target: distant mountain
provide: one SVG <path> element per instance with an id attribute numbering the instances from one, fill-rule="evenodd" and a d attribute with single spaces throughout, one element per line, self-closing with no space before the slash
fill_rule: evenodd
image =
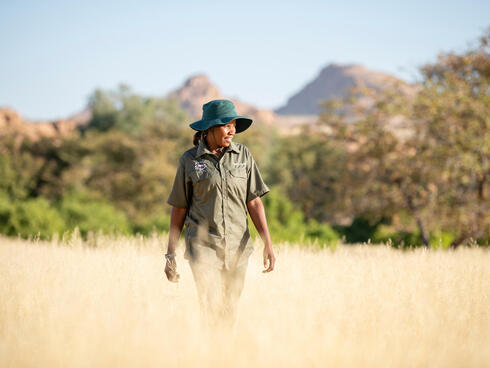
<path id="1" fill-rule="evenodd" d="M 32 122 L 25 119 L 17 112 L 9 108 L 0 108 L 0 137 L 3 135 L 15 135 L 28 138 L 32 140 L 37 140 L 43 137 L 55 138 L 58 137 L 66 136 L 74 132 L 79 126 L 87 124 L 91 117 L 91 110 L 85 110 L 66 119 L 58 120 L 51 122 Z"/>
<path id="2" fill-rule="evenodd" d="M 321 111 L 319 104 L 327 100 L 347 96 L 351 87 L 367 87 L 376 90 L 382 90 L 397 84 L 401 84 L 409 94 L 413 87 L 389 74 L 373 71 L 366 68 L 360 65 L 347 65 L 331 64 L 321 70 L 317 77 L 298 92 L 288 99 L 287 103 L 274 111 L 278 114 L 285 115 L 318 115 Z"/>
<path id="3" fill-rule="evenodd" d="M 273 124 L 276 119 L 276 115 L 271 110 L 259 109 L 251 105 L 245 103 L 237 99 L 224 96 L 205 74 L 200 74 L 191 77 L 185 81 L 183 85 L 179 88 L 170 93 L 167 97 L 176 99 L 180 105 L 192 118 L 197 120 L 201 118 L 202 114 L 202 105 L 207 102 L 214 99 L 228 99 L 233 101 L 238 114 L 249 116 L 258 121 L 268 124 Z"/>

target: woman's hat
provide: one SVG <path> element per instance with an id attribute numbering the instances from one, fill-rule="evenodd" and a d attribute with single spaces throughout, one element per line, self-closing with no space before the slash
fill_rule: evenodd
<path id="1" fill-rule="evenodd" d="M 215 126 L 225 125 L 231 121 L 236 119 L 236 133 L 244 132 L 252 123 L 252 119 L 248 117 L 237 115 L 234 105 L 230 100 L 213 100 L 203 105 L 202 119 L 191 124 L 190 125 L 191 128 L 197 131 L 203 131 Z"/>

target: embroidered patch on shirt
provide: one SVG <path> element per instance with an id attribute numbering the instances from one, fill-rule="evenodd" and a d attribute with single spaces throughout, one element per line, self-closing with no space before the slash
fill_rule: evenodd
<path id="1" fill-rule="evenodd" d="M 201 161 L 197 161 L 194 163 L 195 169 L 197 172 L 201 172 L 205 170 L 207 167 L 206 163 Z"/>
<path id="2" fill-rule="evenodd" d="M 242 163 L 237 162 L 232 164 L 236 167 L 244 167 L 246 166 L 246 162 L 240 162 Z"/>

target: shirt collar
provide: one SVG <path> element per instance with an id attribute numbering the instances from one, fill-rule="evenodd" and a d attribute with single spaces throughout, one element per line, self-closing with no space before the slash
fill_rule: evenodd
<path id="1" fill-rule="evenodd" d="M 208 154 L 213 155 L 213 154 L 207 147 L 204 140 L 205 139 L 201 139 L 198 146 L 196 154 L 197 157 L 200 157 L 206 154 Z M 234 142 L 231 142 L 230 146 L 226 149 L 225 153 L 228 152 L 232 152 L 239 153 L 239 149 L 238 145 Z"/>
<path id="2" fill-rule="evenodd" d="M 203 156 L 205 154 L 211 154 L 212 156 L 212 153 L 207 147 L 204 141 L 204 138 L 201 138 L 198 146 L 196 155 L 199 157 Z"/>
<path id="3" fill-rule="evenodd" d="M 229 148 L 227 149 L 232 152 L 239 153 L 240 151 L 238 145 L 234 142 L 232 141 Z"/>

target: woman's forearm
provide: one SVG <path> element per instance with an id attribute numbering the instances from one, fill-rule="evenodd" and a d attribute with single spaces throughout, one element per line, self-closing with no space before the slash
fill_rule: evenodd
<path id="1" fill-rule="evenodd" d="M 175 253 L 176 246 L 184 225 L 187 209 L 185 208 L 172 207 L 170 221 L 170 226 L 167 253 L 171 254 Z"/>
<path id="2" fill-rule="evenodd" d="M 267 224 L 266 216 L 264 207 L 260 197 L 258 197 L 247 203 L 247 207 L 251 218 L 254 225 L 262 239 L 266 247 L 272 247 L 272 243 L 269 232 Z"/>

